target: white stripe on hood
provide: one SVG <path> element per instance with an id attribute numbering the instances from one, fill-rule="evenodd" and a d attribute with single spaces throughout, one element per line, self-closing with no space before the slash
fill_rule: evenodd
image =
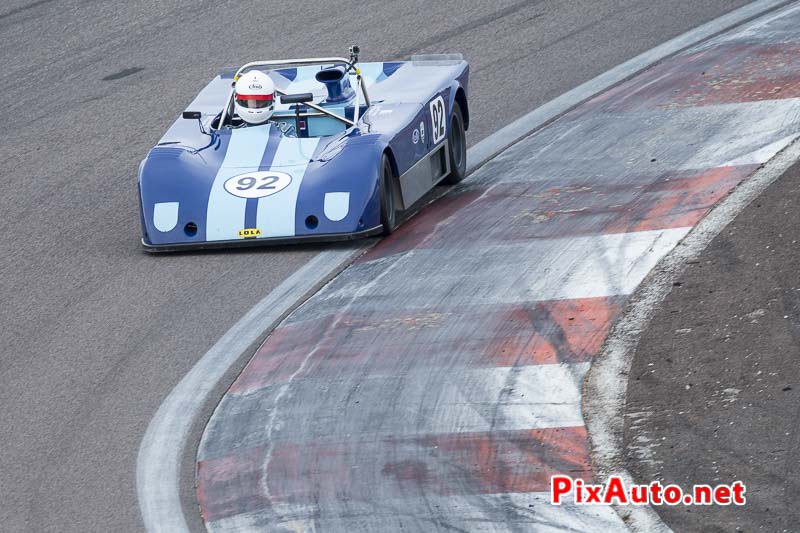
<path id="1" fill-rule="evenodd" d="M 227 179 L 236 175 L 258 170 L 270 137 L 270 126 L 251 126 L 232 130 L 228 147 L 223 161 L 213 183 L 208 202 L 206 225 L 206 240 L 211 241 L 239 239 L 238 231 L 245 228 L 245 221 L 246 199 L 234 196 L 225 191 L 224 184 Z"/>

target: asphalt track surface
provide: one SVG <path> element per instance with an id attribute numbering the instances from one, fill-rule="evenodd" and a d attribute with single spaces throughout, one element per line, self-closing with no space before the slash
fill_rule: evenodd
<path id="1" fill-rule="evenodd" d="M 400 58 L 416 52 L 462 51 L 472 64 L 470 144 L 477 141 L 527 111 L 635 55 L 746 3 L 741 1 L 623 2 L 504 2 L 482 3 L 387 1 L 365 6 L 363 2 L 330 2 L 298 7 L 275 3 L 161 2 L 38 2 L 6 2 L 0 12 L 0 84 L 6 105 L 0 140 L 3 193 L 0 197 L 0 303 L 3 354 L 0 358 L 0 502 L 0 529 L 7 531 L 135 531 L 141 529 L 134 482 L 136 453 L 143 432 L 163 397 L 215 340 L 257 301 L 321 249 L 316 247 L 251 250 L 243 252 L 149 256 L 140 251 L 135 175 L 138 162 L 216 69 L 258 58 L 341 54 L 349 44 L 360 44 L 366 60 Z"/>

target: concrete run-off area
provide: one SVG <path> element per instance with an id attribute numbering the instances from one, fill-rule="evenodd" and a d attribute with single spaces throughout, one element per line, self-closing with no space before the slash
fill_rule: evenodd
<path id="1" fill-rule="evenodd" d="M 197 467 L 198 496 L 204 520 L 211 531 L 485 531 L 550 530 L 613 531 L 626 526 L 611 507 L 550 506 L 547 496 L 550 475 L 563 474 L 594 480 L 589 442 L 581 411 L 581 382 L 631 293 L 664 255 L 671 251 L 712 206 L 797 136 L 800 86 L 800 8 L 792 6 L 681 53 L 589 101 L 489 162 L 448 196 L 430 206 L 337 277 L 292 314 L 268 338 L 219 404 L 201 441 Z"/>

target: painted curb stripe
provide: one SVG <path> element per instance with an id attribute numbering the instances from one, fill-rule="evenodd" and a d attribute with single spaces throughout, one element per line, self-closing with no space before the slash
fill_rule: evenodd
<path id="1" fill-rule="evenodd" d="M 198 486 L 201 495 L 223 495 L 221 499 L 200 501 L 206 521 L 213 521 L 283 504 L 299 507 L 312 506 L 316 500 L 336 499 L 338 494 L 348 494 L 351 500 L 366 502 L 378 498 L 387 500 L 400 499 L 419 490 L 433 497 L 543 492 L 548 489 L 550 475 L 569 473 L 592 481 L 586 428 L 581 425 L 554 428 L 427 435 L 377 440 L 367 435 L 358 443 L 322 440 L 311 443 L 284 442 L 276 445 L 267 475 L 278 475 L 282 483 L 273 499 L 266 499 L 259 486 L 264 475 L 263 468 L 264 446 L 249 449 L 236 456 L 198 462 Z M 248 484 L 252 497 L 243 502 L 224 498 L 226 486 L 232 478 Z M 368 456 L 367 469 L 352 473 L 354 454 Z M 305 480 L 310 477 L 317 479 L 317 489 L 313 495 L 307 492 Z M 384 480 L 380 484 L 360 483 L 365 479 Z"/>
<path id="2" fill-rule="evenodd" d="M 213 533 L 218 531 L 259 532 L 271 528 L 287 531 L 357 531 L 370 532 L 393 531 L 431 531 L 431 520 L 417 518 L 425 511 L 436 510 L 433 521 L 441 530 L 466 532 L 478 530 L 489 533 L 507 533 L 509 529 L 506 524 L 508 513 L 513 512 L 519 527 L 511 531 L 534 531 L 538 533 L 562 533 L 566 532 L 607 533 L 618 528 L 618 517 L 612 508 L 603 506 L 577 506 L 568 504 L 558 507 L 547 504 L 549 493 L 544 492 L 529 493 L 481 494 L 462 496 L 442 496 L 426 493 L 424 497 L 394 499 L 385 497 L 383 510 L 356 499 L 349 502 L 349 516 L 314 515 L 314 506 L 274 504 L 275 513 L 284 518 L 279 522 L 265 523 L 262 514 L 258 511 L 221 519 L 207 524 L 208 530 Z"/>
<path id="3" fill-rule="evenodd" d="M 490 187 L 474 187 L 463 193 L 445 197 L 432 208 L 427 208 L 403 225 L 403 238 L 391 236 L 358 260 L 361 264 L 412 250 L 449 248 L 467 250 L 481 243 L 511 244 L 539 239 L 553 239 L 604 234 L 637 232 L 693 226 L 721 198 L 756 169 L 755 165 L 734 167 L 726 166 L 700 170 L 670 172 L 657 169 L 650 175 L 632 175 L 629 185 L 594 180 L 581 176 L 568 180 L 561 177 L 527 182 L 502 182 Z M 450 219 L 459 209 L 461 213 L 457 224 Z"/>
<path id="4" fill-rule="evenodd" d="M 368 360 L 373 371 L 392 376 L 402 364 L 400 357 L 411 345 L 416 349 L 435 352 L 438 357 L 429 359 L 427 368 L 431 369 L 447 365 L 455 357 L 468 357 L 475 368 L 590 362 L 601 346 L 610 325 L 621 310 L 623 298 L 615 297 L 537 302 L 526 305 L 476 306 L 447 311 L 434 310 L 422 315 L 413 311 L 380 310 L 371 315 L 342 313 L 281 324 L 258 350 L 249 364 L 248 373 L 240 374 L 229 390 L 229 395 L 246 395 L 263 388 L 283 382 L 293 374 L 306 354 L 305 347 L 312 341 L 324 347 L 320 357 L 313 359 L 297 377 L 304 379 L 307 375 L 358 372 L 348 354 L 358 353 Z M 475 338 L 473 324 L 481 324 L 484 335 Z M 348 324 L 348 329 L 333 327 L 337 322 Z M 407 331 L 414 329 L 414 337 L 408 338 Z M 379 346 L 375 341 L 378 334 L 382 341 Z"/>
<path id="5" fill-rule="evenodd" d="M 474 368 L 448 377 L 448 370 L 422 368 L 400 375 L 397 371 L 377 372 L 365 367 L 364 363 L 353 362 L 354 371 L 341 374 L 341 382 L 357 382 L 356 370 L 370 375 L 359 383 L 358 397 L 384 396 L 398 399 L 395 404 L 377 407 L 368 402 L 348 401 L 349 390 L 327 389 L 331 383 L 316 373 L 293 384 L 292 393 L 296 398 L 312 398 L 307 404 L 293 410 L 297 420 L 315 418 L 315 430 L 323 441 L 329 434 L 335 440 L 343 428 L 355 439 L 360 437 L 380 440 L 441 433 L 465 433 L 553 428 L 582 425 L 580 388 L 589 363 Z M 303 443 L 303 425 L 285 427 L 277 434 L 270 435 L 261 423 L 269 418 L 267 411 L 280 399 L 285 382 L 258 389 L 247 394 L 232 396 L 220 408 L 217 417 L 226 417 L 226 423 L 212 422 L 208 430 L 212 438 L 206 438 L 198 453 L 200 460 L 232 458 L 253 447 L 290 442 Z M 337 409 L 344 403 L 353 419 L 343 422 L 336 417 Z M 392 428 L 374 423 L 376 413 L 393 420 Z M 229 431 L 234 425 L 249 423 L 255 426 L 248 431 Z M 420 405 L 420 398 L 435 399 L 435 405 Z"/>
<path id="6" fill-rule="evenodd" d="M 538 301 L 615 296 L 631 293 L 658 260 L 679 242 L 690 228 L 671 229 L 619 234 L 620 233 L 494 245 L 481 243 L 473 247 L 415 250 L 397 257 L 394 266 L 389 272 L 381 272 L 380 265 L 360 264 L 342 273 L 334 286 L 326 287 L 314 305 L 303 309 L 290 321 L 333 314 L 339 308 L 345 308 L 359 298 L 363 285 L 363 279 L 369 279 L 373 269 L 382 275 L 382 298 L 403 298 L 407 309 L 449 311 L 448 294 L 458 293 L 459 287 L 465 285 L 471 287 L 471 293 L 455 305 L 504 305 Z M 381 310 L 381 302 L 359 302 L 359 312 Z M 407 294 L 407 272 L 417 273 L 414 294 Z M 434 264 L 457 264 L 461 266 L 457 273 L 440 270 Z M 508 265 L 526 265 L 511 271 Z"/>

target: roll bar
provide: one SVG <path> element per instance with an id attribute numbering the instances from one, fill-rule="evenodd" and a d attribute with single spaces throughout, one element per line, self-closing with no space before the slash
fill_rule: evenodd
<path id="1" fill-rule="evenodd" d="M 244 72 L 256 67 L 270 67 L 269 70 L 294 66 L 335 65 L 345 66 L 345 72 L 355 71 L 357 77 L 357 85 L 354 118 L 354 122 L 348 119 L 310 102 L 303 104 L 309 107 L 343 122 L 349 126 L 353 126 L 357 123 L 359 115 L 359 89 L 363 95 L 366 106 L 371 104 L 359 70 L 355 65 L 358 59 L 356 47 L 356 54 L 351 53 L 351 60 L 338 57 L 261 61 L 249 62 L 238 69 L 234 77 L 234 84 Z M 232 86 L 225 106 L 220 117 L 219 126 L 223 125 L 234 97 L 234 90 Z M 286 93 L 276 89 L 276 94 L 285 95 Z"/>

